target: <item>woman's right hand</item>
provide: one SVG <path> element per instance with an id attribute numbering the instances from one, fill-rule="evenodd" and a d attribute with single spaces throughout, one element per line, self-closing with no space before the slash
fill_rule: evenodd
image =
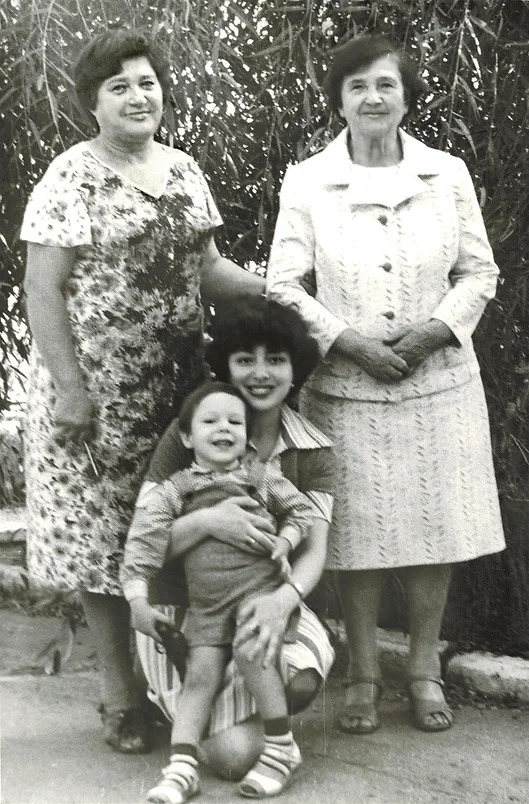
<path id="1" fill-rule="evenodd" d="M 137 597 L 132 599 L 129 603 L 131 612 L 131 624 L 134 629 L 149 636 L 157 642 L 161 644 L 162 640 L 157 627 L 161 622 L 175 630 L 174 622 L 167 616 L 152 606 L 146 598 Z"/>
<path id="2" fill-rule="evenodd" d="M 76 442 L 89 441 L 95 436 L 96 424 L 94 406 L 86 390 L 80 386 L 73 389 L 59 392 L 55 406 L 55 429 L 57 441 L 62 444 L 71 441 Z"/>
<path id="3" fill-rule="evenodd" d="M 247 496 L 236 496 L 223 501 L 208 509 L 208 530 L 211 536 L 249 552 L 270 555 L 276 543 L 276 527 L 272 520 L 253 512 L 256 509 L 260 507 L 257 501 Z"/>
<path id="4" fill-rule="evenodd" d="M 364 337 L 349 329 L 343 332 L 336 341 L 336 345 L 339 351 L 348 356 L 368 374 L 379 381 L 401 381 L 409 372 L 409 367 L 404 359 L 397 355 L 391 346 L 376 338 Z"/>

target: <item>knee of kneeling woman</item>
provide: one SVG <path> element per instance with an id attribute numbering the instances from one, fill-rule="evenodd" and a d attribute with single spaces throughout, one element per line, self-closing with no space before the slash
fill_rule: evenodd
<path id="1" fill-rule="evenodd" d="M 203 745 L 208 765 L 214 773 L 228 780 L 240 780 L 256 762 L 264 746 L 261 721 L 255 716 L 249 720 L 218 733 L 208 739 Z"/>
<path id="2" fill-rule="evenodd" d="M 285 690 L 289 710 L 291 714 L 295 714 L 303 710 L 310 705 L 318 693 L 321 687 L 322 679 L 319 673 L 314 668 L 305 668 L 297 673 L 289 682 Z"/>

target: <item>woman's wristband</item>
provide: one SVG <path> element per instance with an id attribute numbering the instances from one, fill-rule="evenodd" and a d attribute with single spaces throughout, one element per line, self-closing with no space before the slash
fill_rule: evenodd
<path id="1" fill-rule="evenodd" d="M 299 596 L 301 602 L 303 600 L 305 596 L 305 592 L 303 588 L 300 583 L 290 579 L 288 579 L 284 581 L 284 582 L 292 587 L 296 591 Z"/>

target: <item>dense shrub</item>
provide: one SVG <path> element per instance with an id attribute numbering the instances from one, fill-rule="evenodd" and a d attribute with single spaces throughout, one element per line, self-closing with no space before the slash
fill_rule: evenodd
<path id="1" fill-rule="evenodd" d="M 325 110 L 320 85 L 332 49 L 353 33 L 370 29 L 386 33 L 406 44 L 421 64 L 432 93 L 409 129 L 429 144 L 462 156 L 471 170 L 502 276 L 497 298 L 489 307 L 476 336 L 491 415 L 495 461 L 503 506 L 527 511 L 529 366 L 528 285 L 529 152 L 527 86 L 529 7 L 525 0 L 339 0 L 201 0 L 195 3 L 179 0 L 95 0 L 34 3 L 29 0 L 10 0 L 2 9 L 0 92 L 0 239 L 2 243 L 0 298 L 0 409 L 18 404 L 20 397 L 16 379 L 25 366 L 27 343 L 20 293 L 22 270 L 17 234 L 28 192 L 54 155 L 90 133 L 90 122 L 84 118 L 73 94 L 69 68 L 83 40 L 102 27 L 118 23 L 148 29 L 172 56 L 174 87 L 161 138 L 195 155 L 208 177 L 226 222 L 218 244 L 240 264 L 265 266 L 277 213 L 278 191 L 286 166 L 317 150 L 340 126 Z M 446 629 L 451 637 L 494 642 L 495 648 L 527 649 L 528 618 L 527 539 L 523 516 L 506 515 L 509 550 L 501 557 L 481 560 L 465 567 L 458 576 L 452 599 L 462 601 L 458 610 L 449 607 Z M 480 618 L 461 617 L 461 606 L 479 609 Z M 508 635 L 501 617 L 511 624 Z M 471 589 L 471 602 L 461 591 Z"/>

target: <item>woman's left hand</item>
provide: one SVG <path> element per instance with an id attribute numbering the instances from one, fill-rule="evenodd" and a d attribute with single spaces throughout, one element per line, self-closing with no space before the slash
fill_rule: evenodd
<path id="1" fill-rule="evenodd" d="M 415 370 L 429 356 L 438 349 L 448 344 L 452 337 L 452 333 L 448 326 L 438 319 L 433 319 L 428 322 L 413 329 L 407 330 L 396 338 L 386 342 L 398 356 L 405 360 L 411 371 Z"/>
<path id="2" fill-rule="evenodd" d="M 233 646 L 238 649 L 243 649 L 249 661 L 253 661 L 256 657 L 261 656 L 263 667 L 267 667 L 275 661 L 279 650 L 282 644 L 291 611 L 300 602 L 294 591 L 293 608 L 291 609 L 282 602 L 281 588 L 270 593 L 257 596 L 242 604 L 237 614 L 237 631 Z"/>

